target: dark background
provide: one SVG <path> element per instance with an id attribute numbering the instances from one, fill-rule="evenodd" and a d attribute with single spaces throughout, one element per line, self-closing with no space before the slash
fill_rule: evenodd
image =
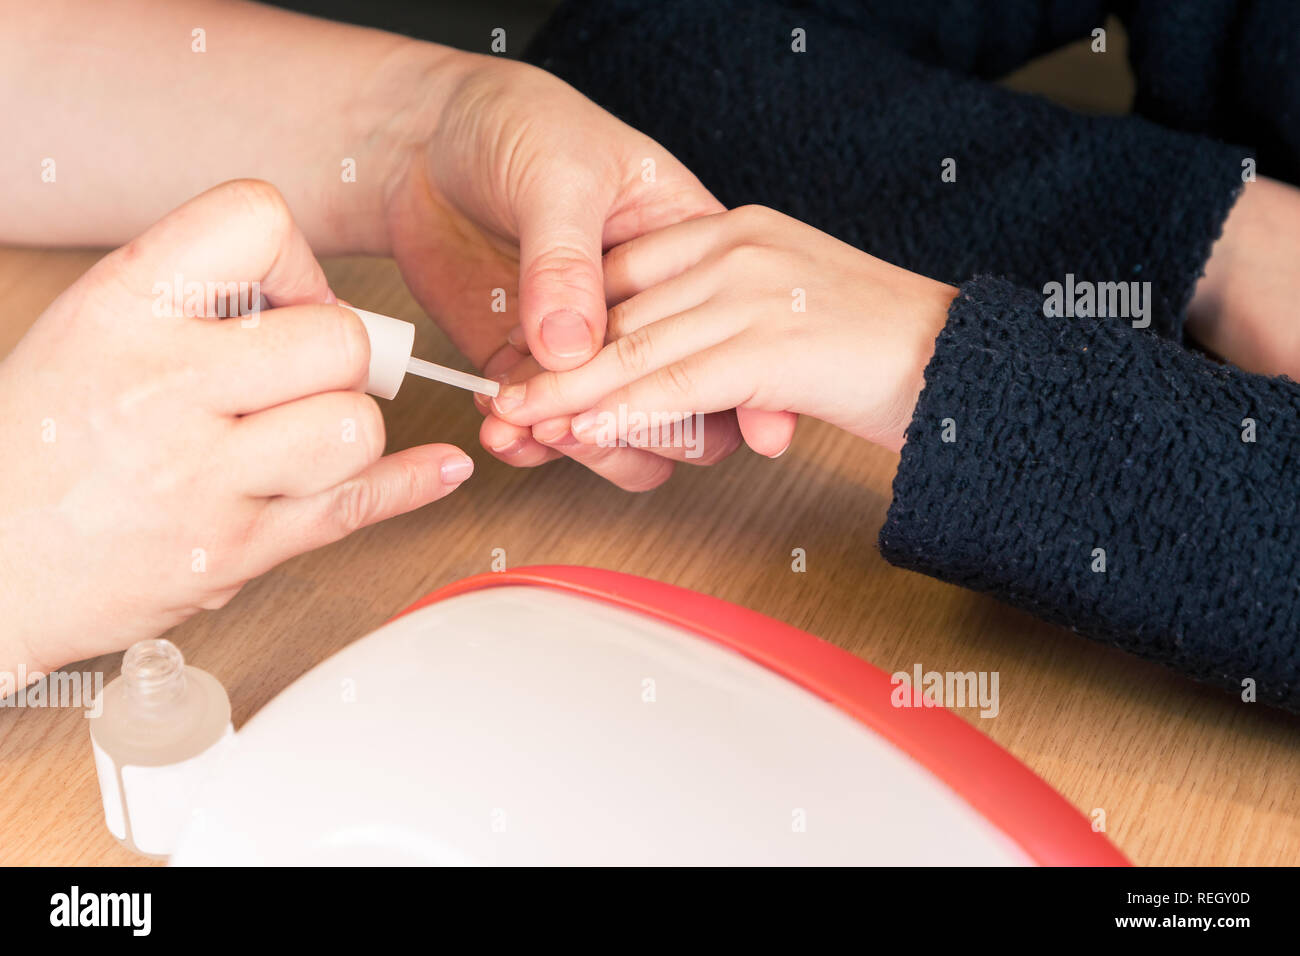
<path id="1" fill-rule="evenodd" d="M 270 5 L 349 23 L 374 27 L 475 52 L 488 53 L 492 30 L 500 26 L 507 30 L 507 56 L 518 58 L 531 37 L 559 4 L 560 0 L 383 0 L 369 0 L 363 3 L 337 0 L 278 0 Z"/>
<path id="2" fill-rule="evenodd" d="M 500 26 L 507 30 L 507 57 L 519 58 L 527 43 L 562 0 L 369 0 L 355 3 L 344 0 L 277 0 L 272 5 L 335 20 L 383 29 L 477 53 L 490 53 L 491 31 Z M 1127 38 L 1119 21 L 1113 17 L 1106 21 L 1108 56 L 1091 56 L 1087 41 L 1076 42 L 1017 70 L 1003 81 L 1006 86 L 1022 91 L 1039 93 L 1064 106 L 1092 113 L 1129 113 L 1135 88 L 1126 61 Z M 652 6 L 657 0 L 646 0 Z"/>

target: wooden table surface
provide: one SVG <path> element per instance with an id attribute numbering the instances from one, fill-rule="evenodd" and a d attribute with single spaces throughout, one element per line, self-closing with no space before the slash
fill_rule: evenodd
<path id="1" fill-rule="evenodd" d="M 743 451 L 713 468 L 683 467 L 666 486 L 642 496 L 624 493 L 568 461 L 529 471 L 512 469 L 487 455 L 476 442 L 479 416 L 466 393 L 412 379 L 385 409 L 390 449 L 433 440 L 457 443 L 476 459 L 476 474 L 450 498 L 290 561 L 251 583 L 222 611 L 205 613 L 168 633 L 190 661 L 224 681 L 238 727 L 294 679 L 432 589 L 489 568 L 494 548 L 503 548 L 510 566 L 547 563 L 585 564 L 631 572 L 706 592 L 806 629 L 891 672 L 911 669 L 1000 672 L 1000 714 L 985 720 L 972 708 L 957 712 L 1032 768 L 1086 814 L 1103 809 L 1109 838 L 1137 864 L 1279 864 L 1300 862 L 1300 720 L 1233 699 L 974 594 L 887 565 L 873 545 L 888 505 L 896 456 L 814 422 L 801 422 L 792 450 L 774 462 Z M 116 844 L 104 826 L 85 720 L 80 710 L 0 708 L 0 864 L 132 864 L 140 861 Z M 0 250 L 0 356 L 6 353 L 53 298 L 97 258 L 98 253 Z M 419 322 L 416 354 L 465 367 L 408 295 L 390 261 L 341 259 L 327 265 L 335 290 L 350 302 Z M 120 654 L 73 666 L 117 676 Z M 792 572 L 791 551 L 806 549 L 807 572 Z"/>

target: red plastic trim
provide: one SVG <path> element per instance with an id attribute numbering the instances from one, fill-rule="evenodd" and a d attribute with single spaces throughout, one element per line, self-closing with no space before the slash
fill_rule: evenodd
<path id="1" fill-rule="evenodd" d="M 1127 866 L 1130 862 L 1100 833 L 1094 832 L 1087 818 L 1019 760 L 951 712 L 941 707 L 894 707 L 890 698 L 895 688 L 888 674 L 855 656 L 805 632 L 754 611 L 694 591 L 623 573 L 586 567 L 557 565 L 527 567 L 472 576 L 437 589 L 396 616 L 400 617 L 438 601 L 485 588 L 510 585 L 536 585 L 584 595 L 671 623 L 743 654 L 819 696 L 859 720 L 931 771 L 1024 850 L 1031 859 L 1044 866 Z"/>

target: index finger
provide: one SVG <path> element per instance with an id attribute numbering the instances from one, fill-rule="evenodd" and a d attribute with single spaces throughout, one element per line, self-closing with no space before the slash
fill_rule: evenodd
<path id="1" fill-rule="evenodd" d="M 196 365 L 203 371 L 200 389 L 208 405 L 221 413 L 243 415 L 317 393 L 361 389 L 367 380 L 370 352 L 369 338 L 359 317 L 352 310 L 336 305 L 300 305 L 261 312 L 256 323 L 238 321 L 189 323 L 185 330 Z"/>
<path id="2" fill-rule="evenodd" d="M 530 426 L 542 421 L 589 408 L 617 388 L 725 340 L 734 332 L 731 315 L 720 314 L 706 303 L 638 328 L 607 345 L 583 366 L 564 372 L 545 371 L 523 382 L 503 385 L 492 406 L 498 416 L 514 424 Z"/>

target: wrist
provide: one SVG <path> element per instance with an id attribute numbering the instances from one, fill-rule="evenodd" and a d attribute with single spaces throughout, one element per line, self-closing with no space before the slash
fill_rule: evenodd
<path id="1" fill-rule="evenodd" d="M 403 38 L 365 61 L 349 67 L 359 76 L 354 96 L 333 118 L 339 129 L 328 138 L 344 144 L 344 156 L 355 158 L 354 178 L 342 167 L 336 180 L 327 184 L 320 202 L 328 232 L 319 253 L 389 256 L 392 252 L 388 229 L 388 211 L 394 192 L 408 180 L 410 169 L 423 162 L 428 143 L 435 132 L 443 107 L 472 65 L 473 56 L 451 48 Z"/>
<path id="2" fill-rule="evenodd" d="M 1286 374 L 1295 377 L 1300 347 L 1300 322 L 1296 321 L 1300 289 L 1295 264 L 1300 258 L 1300 188 L 1262 177 L 1245 186 L 1226 219 L 1189 304 L 1185 329 L 1188 337 L 1208 351 L 1246 371 L 1270 375 Z"/>
<path id="3" fill-rule="evenodd" d="M 920 275 L 899 270 L 903 275 L 898 299 L 907 303 L 905 321 L 901 324 L 905 332 L 899 354 L 900 374 L 894 390 L 886 427 L 877 442 L 898 452 L 904 446 L 906 433 L 925 384 L 925 372 L 934 353 L 937 339 L 947 322 L 949 309 L 959 290 L 955 287 Z"/>
<path id="4" fill-rule="evenodd" d="M 1232 329 L 1228 314 L 1231 282 L 1243 242 L 1247 242 L 1255 227 L 1257 191 L 1255 183 L 1247 183 L 1231 209 L 1215 242 L 1186 311 L 1185 331 L 1194 342 L 1216 354 L 1225 355 L 1231 351 Z"/>

